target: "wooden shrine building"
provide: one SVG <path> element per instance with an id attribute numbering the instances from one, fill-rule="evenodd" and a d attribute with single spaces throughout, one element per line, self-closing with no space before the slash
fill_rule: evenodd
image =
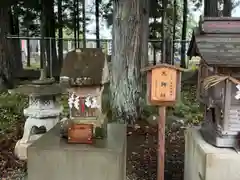
<path id="1" fill-rule="evenodd" d="M 240 100 L 236 99 L 237 87 L 239 83 L 240 73 L 240 18 L 226 17 L 206 17 L 201 19 L 198 28 L 194 30 L 187 54 L 190 57 L 197 56 L 201 57 L 198 75 L 198 86 L 197 93 L 198 98 L 203 105 L 205 110 L 204 117 L 204 122 L 201 129 L 202 134 L 205 140 L 218 147 L 236 147 L 236 138 L 240 131 Z"/>

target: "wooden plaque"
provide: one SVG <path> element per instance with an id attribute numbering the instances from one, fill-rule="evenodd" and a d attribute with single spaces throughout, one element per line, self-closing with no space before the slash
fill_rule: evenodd
<path id="1" fill-rule="evenodd" d="M 152 69 L 151 76 L 151 90 L 150 99 L 151 101 L 162 102 L 169 102 L 176 101 L 177 81 L 177 70 L 172 68 L 162 67 L 158 68 Z"/>
<path id="2" fill-rule="evenodd" d="M 72 123 L 68 130 L 68 143 L 72 143 L 87 144 L 92 144 L 93 142 L 93 124 L 76 124 Z"/>

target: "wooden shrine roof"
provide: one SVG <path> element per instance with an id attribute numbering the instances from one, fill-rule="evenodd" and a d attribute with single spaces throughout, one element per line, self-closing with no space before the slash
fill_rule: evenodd
<path id="1" fill-rule="evenodd" d="M 240 18 L 205 18 L 199 26 L 199 28 L 193 32 L 192 38 L 189 47 L 187 54 L 191 57 L 194 56 L 200 56 L 208 65 L 212 65 L 226 67 L 240 67 Z"/>

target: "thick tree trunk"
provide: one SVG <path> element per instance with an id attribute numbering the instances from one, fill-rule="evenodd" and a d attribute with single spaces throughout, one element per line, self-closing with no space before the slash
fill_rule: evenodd
<path id="1" fill-rule="evenodd" d="M 44 0 L 43 2 L 44 8 L 45 26 L 45 37 L 49 37 L 53 39 L 49 40 L 51 39 L 46 40 L 45 45 L 47 46 L 45 46 L 47 54 L 48 72 L 49 75 L 50 69 L 53 71 L 53 74 L 58 75 L 60 70 L 59 63 L 57 57 L 56 49 L 55 30 L 55 24 L 54 5 L 54 0 Z"/>
<path id="2" fill-rule="evenodd" d="M 96 47 L 99 48 L 100 48 L 100 34 L 99 19 L 99 1 L 97 0 L 95 0 L 95 11 L 96 25 Z"/>
<path id="3" fill-rule="evenodd" d="M 82 3 L 82 19 L 83 19 L 82 23 L 82 27 L 83 41 L 83 48 L 86 48 L 86 13 L 85 0 L 83 0 Z"/>
<path id="4" fill-rule="evenodd" d="M 63 38 L 62 40 L 63 36 L 63 20 L 62 16 L 63 18 L 62 9 L 62 0 L 58 0 L 58 22 L 59 26 L 58 33 L 58 55 L 60 68 L 62 66 L 63 58 Z"/>
<path id="5" fill-rule="evenodd" d="M 204 16 L 207 17 L 218 17 L 219 15 L 218 4 L 219 0 L 204 0 Z"/>
<path id="6" fill-rule="evenodd" d="M 231 15 L 233 7 L 232 0 L 224 0 L 223 15 L 223 16 L 230 17 L 231 17 L 232 13 Z"/>
<path id="7" fill-rule="evenodd" d="M 10 25 L 10 34 L 12 35 L 19 36 L 19 20 L 18 18 L 19 14 L 18 14 L 16 9 L 16 5 L 12 7 L 14 8 L 13 9 L 9 9 Z M 11 41 L 13 45 L 14 50 L 13 50 L 15 62 L 15 66 L 17 69 L 17 71 L 23 70 L 21 69 L 23 68 L 21 52 L 20 39 L 9 39 L 9 41 Z"/>
<path id="8" fill-rule="evenodd" d="M 183 5 L 184 9 L 183 7 L 183 19 L 182 32 L 182 36 L 181 41 L 182 39 L 181 50 L 181 66 L 182 68 L 186 68 L 186 43 L 187 29 L 187 25 L 188 9 L 188 0 L 184 0 Z"/>
<path id="9" fill-rule="evenodd" d="M 112 99 L 112 110 L 113 114 L 117 119 L 121 121 L 132 122 L 140 117 L 140 101 L 142 84 L 141 77 L 140 68 L 144 65 L 147 60 L 147 45 L 148 41 L 146 40 L 148 37 L 148 15 L 149 11 L 148 4 L 148 0 L 130 0 L 114 0 L 114 5 L 113 38 L 112 64 L 111 75 L 111 82 L 110 86 Z"/>
<path id="10" fill-rule="evenodd" d="M 11 88 L 13 85 L 14 76 L 15 60 L 12 53 L 14 48 L 12 42 L 6 39 L 7 34 L 10 32 L 10 17 L 9 15 L 10 7 L 8 8 L 9 7 L 0 6 L 0 88 Z"/>

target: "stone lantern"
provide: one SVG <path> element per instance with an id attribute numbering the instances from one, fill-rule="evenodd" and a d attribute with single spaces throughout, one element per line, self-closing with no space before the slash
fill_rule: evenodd
<path id="1" fill-rule="evenodd" d="M 30 84 L 20 86 L 12 91 L 15 93 L 18 93 L 26 95 L 29 97 L 29 106 L 24 110 L 24 114 L 27 118 L 24 127 L 24 131 L 23 136 L 17 143 L 15 147 L 15 154 L 21 159 L 27 159 L 27 147 L 32 144 L 32 142 L 36 140 L 53 127 L 59 122 L 59 117 L 63 109 L 61 105 L 58 104 L 56 97 L 61 94 L 61 87 L 55 83 L 54 79 L 50 78 L 46 78 L 44 70 L 41 70 L 41 75 L 39 80 L 34 81 Z"/>
<path id="2" fill-rule="evenodd" d="M 102 138 L 106 136 L 106 117 L 102 111 L 102 95 L 104 88 L 104 84 L 108 82 L 108 78 L 109 74 L 106 57 L 101 49 L 91 48 L 86 49 L 77 49 L 68 53 L 63 63 L 61 74 L 60 81 L 62 85 L 66 85 L 68 94 L 69 92 L 69 97 L 68 101 L 70 114 L 69 124 L 64 131 L 65 134 L 68 138 L 68 142 L 77 143 L 92 143 L 93 138 Z"/>

